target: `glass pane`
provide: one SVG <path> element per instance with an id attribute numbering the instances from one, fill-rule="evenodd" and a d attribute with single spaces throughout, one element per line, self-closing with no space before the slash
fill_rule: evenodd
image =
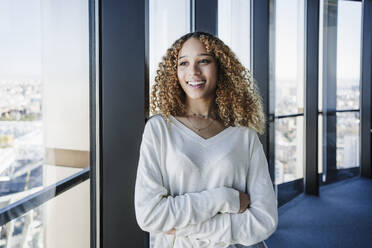
<path id="1" fill-rule="evenodd" d="M 275 39 L 271 41 L 275 43 L 275 52 L 271 60 L 273 60 L 275 75 L 274 81 L 275 87 L 275 116 L 303 113 L 303 109 L 304 93 L 303 89 L 304 83 L 304 1 L 292 0 L 277 0 L 275 3 L 275 10 L 270 18 L 273 18 Z M 275 168 L 276 174 L 275 184 L 279 184 L 303 178 L 303 116 L 298 117 L 282 118 L 275 120 Z"/>
<path id="2" fill-rule="evenodd" d="M 304 74 L 304 0 L 276 0 L 275 23 L 275 93 L 275 115 L 283 115 L 299 113 L 303 113 L 303 96 Z"/>
<path id="3" fill-rule="evenodd" d="M 323 88 L 323 81 L 327 81 L 327 85 L 335 85 L 328 93 L 337 91 L 337 101 L 334 103 L 325 100 L 325 107 L 341 109 L 359 109 L 360 60 L 361 38 L 361 13 L 362 7 L 360 2 L 346 1 L 328 1 L 320 0 L 320 19 L 319 66 L 319 110 L 323 110 L 323 98 L 327 98 L 327 88 Z"/>
<path id="4" fill-rule="evenodd" d="M 89 166 L 89 27 L 88 2 L 83 0 L 51 1 L 30 0 L 32 1 L 2 0 L 0 10 L 0 169 L 0 200 L 2 207 L 44 187 L 54 183 Z"/>
<path id="5" fill-rule="evenodd" d="M 242 0 L 218 0 L 218 36 L 225 44 L 229 46 L 236 55 L 241 62 L 246 68 L 250 69 L 250 5 L 250 1 Z"/>
<path id="6" fill-rule="evenodd" d="M 319 87 L 319 110 L 323 112 L 319 125 L 322 129 L 321 140 L 321 150 L 319 153 L 322 157 L 322 164 L 323 180 L 326 180 L 328 172 L 331 173 L 330 178 L 337 173 L 336 169 L 345 169 L 359 166 L 359 112 L 344 112 L 335 114 L 335 110 L 359 110 L 360 84 L 360 61 L 361 37 L 362 3 L 357 1 L 320 0 L 320 20 Z"/>
<path id="7" fill-rule="evenodd" d="M 165 55 L 168 48 L 172 45 L 174 41 L 190 31 L 190 0 L 180 0 L 176 1 L 172 0 L 150 0 L 149 3 L 149 70 L 150 80 L 149 85 L 150 93 L 154 81 L 159 62 L 161 62 L 161 58 Z"/>
<path id="8" fill-rule="evenodd" d="M 359 134 L 360 124 L 360 116 L 359 112 L 347 112 L 343 113 L 337 113 L 337 169 L 345 169 L 359 166 L 360 150 Z"/>
<path id="9" fill-rule="evenodd" d="M 18 247 L 47 248 L 79 248 L 90 247 L 90 211 L 89 180 L 88 180 L 63 193 L 57 197 L 50 200 L 38 207 L 29 211 L 21 217 L 15 219 L 0 227 L 0 247 Z"/>
<path id="10" fill-rule="evenodd" d="M 298 179 L 303 178 L 303 118 L 301 115 L 300 117 L 290 118 L 285 118 L 279 119 L 275 121 L 275 184 L 279 184 L 291 181 Z"/>
<path id="11" fill-rule="evenodd" d="M 337 108 L 338 110 L 359 109 L 359 95 L 360 73 L 360 64 L 361 56 L 360 58 L 361 40 L 361 20 L 362 2 L 343 1 L 339 1 L 338 5 L 337 34 Z"/>

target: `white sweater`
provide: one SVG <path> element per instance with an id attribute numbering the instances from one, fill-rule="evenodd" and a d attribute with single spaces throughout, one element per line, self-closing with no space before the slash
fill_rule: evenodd
<path id="1" fill-rule="evenodd" d="M 141 144 L 135 191 L 135 209 L 137 221 L 142 230 L 150 232 L 150 248 L 169 248 L 173 247 L 182 248 L 234 248 L 236 243 L 249 246 L 260 242 L 268 238 L 275 230 L 277 226 L 277 204 L 268 170 L 267 161 L 261 144 L 255 131 L 246 127 L 229 127 L 211 138 L 205 139 L 198 135 L 171 115 L 168 125 L 162 115 L 156 115 L 149 119 L 145 126 Z M 247 192 L 251 199 L 251 206 L 242 213 L 238 213 L 240 206 L 239 191 Z M 173 228 L 177 229 L 175 235 L 164 234 Z"/>

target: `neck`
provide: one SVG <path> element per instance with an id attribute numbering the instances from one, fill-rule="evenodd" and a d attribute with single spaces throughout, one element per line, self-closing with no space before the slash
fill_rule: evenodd
<path id="1" fill-rule="evenodd" d="M 186 101 L 186 114 L 188 115 L 197 114 L 205 116 L 210 117 L 213 110 L 213 105 L 214 99 L 211 98 L 207 99 L 193 99 L 187 98 Z"/>

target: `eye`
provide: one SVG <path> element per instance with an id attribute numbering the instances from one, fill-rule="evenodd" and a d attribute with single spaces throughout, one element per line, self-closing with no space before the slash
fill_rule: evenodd
<path id="1" fill-rule="evenodd" d="M 210 63 L 210 60 L 208 59 L 203 59 L 199 61 L 199 63 L 208 64 Z"/>
<path id="2" fill-rule="evenodd" d="M 187 62 L 185 61 L 183 61 L 179 63 L 179 66 L 186 66 L 187 64 Z"/>

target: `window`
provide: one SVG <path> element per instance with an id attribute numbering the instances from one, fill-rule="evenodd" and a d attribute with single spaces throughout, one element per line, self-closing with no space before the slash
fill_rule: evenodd
<path id="1" fill-rule="evenodd" d="M 250 53 L 251 55 L 250 48 L 251 43 L 250 34 L 250 1 L 240 0 L 233 1 L 227 0 L 218 0 L 218 36 L 224 43 L 228 45 L 237 56 L 240 61 L 244 66 L 250 70 Z"/>
<path id="2" fill-rule="evenodd" d="M 171 0 L 150 0 L 149 3 L 149 68 L 150 71 L 149 86 L 150 93 L 156 74 L 156 70 L 158 69 L 158 65 L 161 61 L 162 57 L 166 54 L 167 49 L 173 44 L 173 42 L 185 34 L 190 32 L 190 0 L 184 0 L 177 1 Z"/>
<path id="3" fill-rule="evenodd" d="M 35 0 L 28 1 L 12 0 L 1 1 L 0 16 L 0 186 L 0 207 L 2 208 L 80 171 L 89 166 L 90 141 L 89 136 L 89 28 L 88 1 L 74 1 L 50 2 Z M 0 244 L 12 242 L 12 246 L 23 246 L 27 242 L 41 248 L 45 242 L 55 242 L 66 247 L 71 247 L 62 238 L 58 238 L 55 232 L 62 232 L 71 239 L 84 240 L 79 244 L 89 244 L 89 233 L 82 234 L 76 230 L 89 229 L 89 215 L 82 214 L 89 209 L 89 201 L 82 200 L 89 198 L 89 183 L 85 182 L 78 190 L 71 191 L 70 195 L 81 208 L 76 212 L 74 218 L 66 218 L 56 211 L 70 205 L 69 201 L 59 201 L 58 206 L 49 203 L 44 207 L 36 208 L 30 213 L 8 223 L 0 235 Z M 45 223 L 46 216 L 60 224 L 51 226 Z"/>
<path id="4" fill-rule="evenodd" d="M 275 157 L 275 184 L 280 184 L 302 178 L 303 176 L 303 145 L 302 141 L 303 133 L 303 111 L 304 93 L 303 89 L 304 81 L 304 1 L 290 0 L 277 0 L 275 6 L 275 58 L 274 62 L 275 72 L 275 91 Z"/>
<path id="5" fill-rule="evenodd" d="M 360 116 L 359 104 L 360 90 L 360 77 L 361 19 L 362 3 L 353 1 L 320 1 L 320 29 L 319 98 L 319 109 L 322 113 L 319 118 L 322 133 L 320 134 L 319 144 L 322 148 L 319 154 L 322 158 L 320 160 L 319 172 L 323 174 L 323 181 L 327 181 L 327 173 L 336 173 L 336 170 L 354 168 L 359 166 L 360 142 L 359 128 Z"/>

